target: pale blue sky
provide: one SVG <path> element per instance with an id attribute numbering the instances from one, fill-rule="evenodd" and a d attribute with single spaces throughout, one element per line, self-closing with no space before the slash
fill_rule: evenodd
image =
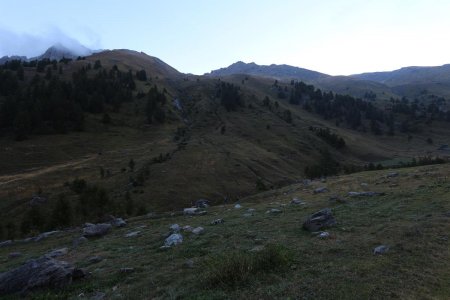
<path id="1" fill-rule="evenodd" d="M 219 1 L 195 0 L 126 1 L 120 0 L 0 0 L 0 56 L 18 54 L 31 56 L 39 54 L 52 44 L 58 42 L 69 45 L 78 40 L 87 47 L 104 49 L 125 48 L 141 51 L 160 58 L 180 71 L 201 74 L 220 67 L 224 67 L 239 60 L 261 64 L 282 63 L 303 67 L 335 75 L 394 69 L 411 65 L 438 65 L 450 63 L 450 1 L 438 0 L 316 0 L 223 0 Z"/>

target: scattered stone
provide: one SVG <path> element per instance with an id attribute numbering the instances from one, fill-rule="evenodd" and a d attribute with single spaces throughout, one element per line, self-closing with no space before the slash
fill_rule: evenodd
<path id="1" fill-rule="evenodd" d="M 329 237 L 330 236 L 329 232 L 325 231 L 324 231 L 320 233 L 319 232 L 318 237 L 324 239 Z"/>
<path id="2" fill-rule="evenodd" d="M 47 198 L 46 198 L 42 196 L 34 195 L 30 201 L 29 204 L 32 206 L 36 206 L 44 204 L 47 202 Z"/>
<path id="3" fill-rule="evenodd" d="M 7 241 L 0 242 L 0 247 L 2 247 L 10 245 L 13 243 L 12 240 L 5 240 Z"/>
<path id="4" fill-rule="evenodd" d="M 170 226 L 170 230 L 174 233 L 175 233 L 179 232 L 181 228 L 180 227 L 178 224 L 173 224 Z"/>
<path id="5" fill-rule="evenodd" d="M 254 215 L 251 213 L 245 213 L 244 212 L 243 217 L 251 217 Z"/>
<path id="6" fill-rule="evenodd" d="M 390 247 L 386 245 L 381 245 L 374 248 L 373 253 L 375 255 L 381 255 L 387 253 L 389 251 Z"/>
<path id="7" fill-rule="evenodd" d="M 124 268 L 120 268 L 119 272 L 122 273 L 130 273 L 134 272 L 135 269 L 134 268 L 126 267 Z"/>
<path id="8" fill-rule="evenodd" d="M 325 187 L 320 187 L 315 189 L 314 189 L 313 193 L 315 194 L 327 192 L 330 191 Z"/>
<path id="9" fill-rule="evenodd" d="M 79 277 L 78 271 L 74 274 L 76 269 L 67 262 L 59 261 L 49 257 L 44 256 L 37 259 L 30 260 L 21 266 L 17 268 L 0 274 L 0 295 L 4 295 L 14 293 L 26 293 L 39 288 L 61 288 L 71 283 L 73 279 L 78 279 Z"/>
<path id="10" fill-rule="evenodd" d="M 381 196 L 386 194 L 383 192 L 363 191 L 365 192 L 348 192 L 348 196 L 352 197 L 365 196 L 370 197 L 377 196 Z"/>
<path id="11" fill-rule="evenodd" d="M 22 254 L 21 252 L 20 252 L 12 252 L 8 254 L 9 259 L 12 259 L 17 258 L 23 255 Z"/>
<path id="12" fill-rule="evenodd" d="M 310 179 L 306 179 L 302 181 L 303 185 L 307 186 L 311 184 L 311 180 Z"/>
<path id="13" fill-rule="evenodd" d="M 212 221 L 211 220 L 211 225 L 216 225 L 224 223 L 224 220 L 222 219 L 217 219 Z"/>
<path id="14" fill-rule="evenodd" d="M 239 209 L 243 207 L 239 204 L 235 204 L 234 207 L 235 209 Z"/>
<path id="15" fill-rule="evenodd" d="M 194 234 L 199 235 L 204 233 L 204 228 L 202 227 L 197 227 L 193 229 L 192 232 Z"/>
<path id="16" fill-rule="evenodd" d="M 391 172 L 387 174 L 386 177 L 389 178 L 398 177 L 399 175 L 399 173 L 397 172 Z"/>
<path id="17" fill-rule="evenodd" d="M 282 213 L 282 210 L 273 208 L 271 209 L 267 211 L 266 210 L 266 214 L 277 214 Z"/>
<path id="18" fill-rule="evenodd" d="M 191 259 L 189 259 L 185 261 L 183 265 L 185 268 L 194 268 L 194 261 Z"/>
<path id="19" fill-rule="evenodd" d="M 264 250 L 265 248 L 265 246 L 263 245 L 258 245 L 249 250 L 249 252 L 260 252 Z"/>
<path id="20" fill-rule="evenodd" d="M 195 207 L 200 208 L 208 208 L 210 205 L 210 201 L 205 199 L 200 199 L 195 202 Z"/>
<path id="21" fill-rule="evenodd" d="M 60 248 L 62 249 L 57 249 L 50 252 L 45 255 L 46 256 L 51 258 L 55 258 L 57 257 L 66 255 L 68 252 L 68 248 Z"/>
<path id="22" fill-rule="evenodd" d="M 290 203 L 290 204 L 297 205 L 304 205 L 305 203 L 301 200 L 298 198 L 293 198 Z"/>
<path id="23" fill-rule="evenodd" d="M 113 216 L 113 220 L 111 220 L 110 224 L 115 227 L 123 227 L 127 225 L 126 221 L 125 221 L 121 218 L 114 218 Z"/>
<path id="24" fill-rule="evenodd" d="M 106 235 L 110 230 L 111 230 L 112 226 L 111 224 L 101 223 L 102 224 L 97 224 L 87 227 L 86 226 L 83 230 L 83 236 L 86 237 L 98 237 Z"/>
<path id="25" fill-rule="evenodd" d="M 89 264 L 95 264 L 100 262 L 104 259 L 100 256 L 93 256 L 89 258 L 88 261 Z"/>
<path id="26" fill-rule="evenodd" d="M 168 246 L 169 247 L 180 244 L 183 242 L 183 238 L 181 234 L 177 233 L 172 233 L 165 241 L 164 246 Z"/>
<path id="27" fill-rule="evenodd" d="M 196 215 L 200 210 L 200 209 L 196 207 L 191 207 L 193 208 L 184 208 L 183 213 L 185 215 Z"/>
<path id="28" fill-rule="evenodd" d="M 324 228 L 329 227 L 336 225 L 336 221 L 332 214 L 332 213 L 331 209 L 327 208 L 324 209 L 319 211 L 311 215 L 303 224 L 303 228 L 306 230 L 313 232 L 318 231 Z"/>
<path id="29" fill-rule="evenodd" d="M 61 231 L 48 231 L 50 232 L 46 232 L 42 233 L 33 239 L 33 241 L 37 242 L 46 238 L 50 236 L 60 232 Z"/>
<path id="30" fill-rule="evenodd" d="M 126 238 L 135 237 L 139 235 L 140 235 L 141 231 L 132 231 L 134 232 L 130 232 L 125 235 Z"/>
<path id="31" fill-rule="evenodd" d="M 360 186 L 365 187 L 369 186 L 368 185 L 368 183 L 364 183 L 364 182 L 360 184 Z"/>
<path id="32" fill-rule="evenodd" d="M 347 200 L 339 196 L 338 196 L 334 195 L 336 196 L 331 196 L 329 199 L 330 202 L 340 203 L 343 204 L 347 203 Z"/>
<path id="33" fill-rule="evenodd" d="M 194 228 L 193 227 L 189 225 L 186 225 L 182 227 L 183 231 L 188 232 L 192 232 Z"/>
<path id="34" fill-rule="evenodd" d="M 248 208 L 247 211 L 248 213 L 252 213 L 256 211 L 256 209 L 252 208 Z"/>
<path id="35" fill-rule="evenodd" d="M 72 244 L 74 248 L 78 247 L 79 245 L 88 241 L 88 239 L 86 237 L 82 236 L 73 240 Z"/>

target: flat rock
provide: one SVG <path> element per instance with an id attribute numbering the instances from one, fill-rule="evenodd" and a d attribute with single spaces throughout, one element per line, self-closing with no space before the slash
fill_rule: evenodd
<path id="1" fill-rule="evenodd" d="M 336 221 L 334 217 L 330 208 L 325 208 L 313 214 L 303 223 L 303 227 L 304 229 L 309 231 L 314 232 L 318 231 L 324 228 L 330 227 L 336 225 Z"/>
<path id="2" fill-rule="evenodd" d="M 211 225 L 216 225 L 224 223 L 224 220 L 222 219 L 217 219 L 212 221 L 211 220 Z"/>
<path id="3" fill-rule="evenodd" d="M 67 254 L 69 250 L 68 248 L 61 248 L 52 251 L 46 254 L 47 257 L 55 258 L 61 256 L 63 256 Z"/>
<path id="4" fill-rule="evenodd" d="M 327 192 L 330 191 L 325 187 L 320 187 L 315 189 L 314 189 L 313 193 L 315 194 Z"/>
<path id="5" fill-rule="evenodd" d="M 293 198 L 290 203 L 290 204 L 295 205 L 301 205 L 305 204 L 305 202 L 296 197 L 297 198 Z"/>
<path id="6" fill-rule="evenodd" d="M 202 227 L 197 227 L 193 229 L 192 232 L 194 234 L 199 235 L 204 233 L 204 228 Z"/>
<path id="7" fill-rule="evenodd" d="M 164 246 L 168 246 L 169 247 L 177 245 L 182 243 L 183 242 L 183 238 L 181 234 L 177 233 L 172 233 L 165 241 Z"/>
<path id="8" fill-rule="evenodd" d="M 5 240 L 7 241 L 0 242 L 0 247 L 3 247 L 13 244 L 13 241 L 11 240 Z"/>
<path id="9" fill-rule="evenodd" d="M 389 178 L 398 177 L 399 175 L 399 173 L 397 172 L 391 172 L 387 174 L 386 177 Z"/>
<path id="10" fill-rule="evenodd" d="M 352 192 L 348 192 L 348 196 L 351 197 L 362 197 L 362 196 L 366 197 L 381 196 L 386 194 L 383 192 L 376 192 L 370 191 L 356 192 L 350 191 Z"/>
<path id="11" fill-rule="evenodd" d="M 15 293 L 26 293 L 39 288 L 61 288 L 71 283 L 73 279 L 78 279 L 80 275 L 77 270 L 67 262 L 59 261 L 49 257 L 43 256 L 41 258 L 30 260 L 21 266 L 12 270 L 0 274 L 0 295 L 3 295 Z"/>
<path id="12" fill-rule="evenodd" d="M 373 251 L 373 254 L 376 255 L 381 255 L 387 253 L 389 251 L 390 247 L 386 245 L 382 245 L 375 247 Z"/>
<path id="13" fill-rule="evenodd" d="M 126 221 L 121 218 L 114 218 L 110 223 L 112 226 L 117 227 L 123 227 L 127 225 Z"/>
<path id="14" fill-rule="evenodd" d="M 278 214 L 282 213 L 282 210 L 273 208 L 271 209 L 267 211 L 266 210 L 266 214 Z"/>
<path id="15" fill-rule="evenodd" d="M 104 223 L 98 224 L 97 224 L 83 228 L 83 236 L 86 237 L 98 237 L 106 235 L 110 230 L 111 230 L 112 226 L 111 224 Z"/>
<path id="16" fill-rule="evenodd" d="M 235 209 L 239 209 L 243 207 L 239 204 L 235 204 L 234 207 Z"/>
<path id="17" fill-rule="evenodd" d="M 189 208 L 184 208 L 183 213 L 185 215 L 194 215 L 198 214 L 199 211 L 200 213 L 200 209 L 196 207 L 193 207 Z"/>
<path id="18" fill-rule="evenodd" d="M 347 203 L 347 200 L 346 199 L 339 196 L 334 195 L 336 196 L 331 196 L 329 199 L 330 202 L 340 203 L 343 204 Z"/>
<path id="19" fill-rule="evenodd" d="M 132 231 L 134 232 L 130 232 L 126 234 L 125 235 L 126 238 L 135 237 L 139 235 L 140 235 L 141 231 Z"/>
<path id="20" fill-rule="evenodd" d="M 93 264 L 95 264 L 100 262 L 104 259 L 100 256 L 93 256 L 89 258 L 88 259 L 88 263 Z"/>
<path id="21" fill-rule="evenodd" d="M 188 232 L 192 232 L 194 228 L 193 227 L 189 225 L 186 225 L 182 227 L 183 231 Z"/>

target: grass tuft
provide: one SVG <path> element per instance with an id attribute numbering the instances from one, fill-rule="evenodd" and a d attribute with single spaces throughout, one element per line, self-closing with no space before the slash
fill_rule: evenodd
<path id="1" fill-rule="evenodd" d="M 286 268 L 291 260 L 291 256 L 286 248 L 279 245 L 268 245 L 261 252 L 248 253 L 240 251 L 236 251 L 224 254 L 217 257 L 211 257 L 206 263 L 206 269 L 203 281 L 206 287 L 215 287 L 219 286 L 223 288 L 227 288 L 246 285 L 254 277 L 266 273 L 279 272 Z"/>

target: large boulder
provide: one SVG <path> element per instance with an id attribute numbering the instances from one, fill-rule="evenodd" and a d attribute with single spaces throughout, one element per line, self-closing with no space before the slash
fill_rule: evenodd
<path id="1" fill-rule="evenodd" d="M 205 199 L 200 199 L 195 202 L 195 207 L 200 208 L 206 208 L 210 206 L 210 201 Z"/>
<path id="2" fill-rule="evenodd" d="M 110 222 L 111 225 L 115 227 L 123 227 L 127 225 L 126 221 L 121 218 L 113 218 Z"/>
<path id="3" fill-rule="evenodd" d="M 311 215 L 303 224 L 303 228 L 306 230 L 313 232 L 321 230 L 325 228 L 330 227 L 336 225 L 336 221 L 332 213 L 331 209 L 327 208 L 324 209 L 319 211 Z"/>
<path id="4" fill-rule="evenodd" d="M 83 230 L 83 236 L 86 237 L 99 237 L 105 235 L 111 230 L 112 226 L 111 224 L 103 223 L 99 224 L 93 224 L 90 226 L 85 227 Z"/>
<path id="5" fill-rule="evenodd" d="M 182 243 L 183 242 L 183 238 L 181 234 L 177 233 L 172 233 L 165 241 L 164 246 L 169 247 L 177 245 Z"/>
<path id="6" fill-rule="evenodd" d="M 61 288 L 71 283 L 73 279 L 76 279 L 84 276 L 84 271 L 75 268 L 66 262 L 60 261 L 44 256 L 37 259 L 30 260 L 21 266 L 17 268 L 0 274 L 0 295 L 4 295 L 14 293 L 25 293 L 40 288 Z"/>

